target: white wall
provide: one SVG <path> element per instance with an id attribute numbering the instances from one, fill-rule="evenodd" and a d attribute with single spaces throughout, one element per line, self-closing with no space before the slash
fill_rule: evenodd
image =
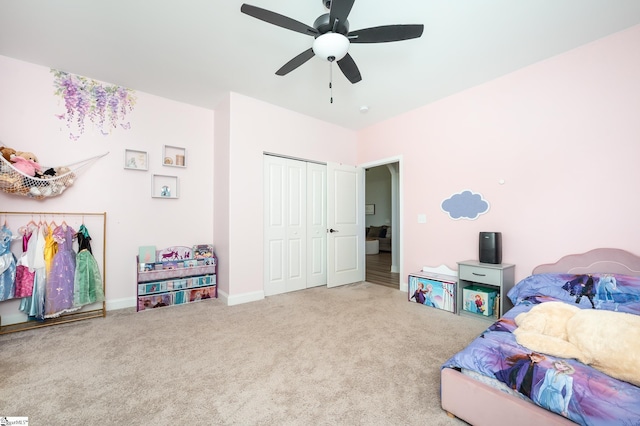
<path id="1" fill-rule="evenodd" d="M 60 99 L 54 95 L 53 76 L 48 68 L 0 56 L 0 143 L 22 151 L 31 151 L 37 154 L 42 164 L 49 166 L 65 165 L 105 152 L 109 154 L 81 172 L 74 185 L 60 196 L 39 201 L 0 192 L 0 211 L 73 212 L 107 212 L 106 265 L 106 295 L 109 307 L 135 306 L 136 274 L 135 256 L 140 245 L 155 245 L 159 248 L 175 245 L 190 245 L 214 242 L 213 227 L 213 152 L 214 112 L 136 91 L 137 103 L 127 117 L 132 129 L 117 128 L 107 137 L 91 127 L 76 141 L 70 139 L 68 128 L 55 116 L 65 111 Z M 151 199 L 151 174 L 175 175 L 179 177 L 180 199 Z M 163 144 L 184 147 L 187 151 L 187 169 L 163 167 L 161 157 Z M 148 171 L 124 170 L 124 149 L 147 151 L 150 165 Z M 0 306 L 0 316 L 6 309 L 14 310 L 4 301 Z"/>

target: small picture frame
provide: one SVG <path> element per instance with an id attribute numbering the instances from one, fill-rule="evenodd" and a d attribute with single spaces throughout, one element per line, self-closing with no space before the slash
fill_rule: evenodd
<path id="1" fill-rule="evenodd" d="M 153 174 L 152 177 L 152 198 L 156 198 L 175 199 L 179 198 L 178 176 L 158 175 Z"/>
<path id="2" fill-rule="evenodd" d="M 144 171 L 148 170 L 148 156 L 147 152 L 127 149 L 125 149 L 124 162 L 124 168 L 126 169 Z"/>
<path id="3" fill-rule="evenodd" d="M 368 215 L 374 215 L 375 213 L 375 204 L 366 204 L 365 207 L 365 214 Z"/>
<path id="4" fill-rule="evenodd" d="M 186 168 L 186 149 L 181 147 L 167 145 L 163 145 L 163 151 L 162 160 L 163 166 L 178 167 Z"/>

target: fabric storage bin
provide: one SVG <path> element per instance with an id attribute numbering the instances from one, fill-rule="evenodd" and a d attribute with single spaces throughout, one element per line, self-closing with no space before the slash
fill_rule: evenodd
<path id="1" fill-rule="evenodd" d="M 496 290 L 490 288 L 479 286 L 471 286 L 463 288 L 463 308 L 465 311 L 487 316 L 493 316 L 494 305 L 497 294 Z"/>
<path id="2" fill-rule="evenodd" d="M 409 301 L 455 313 L 456 285 L 456 278 L 452 276 L 447 276 L 440 274 L 434 274 L 417 273 L 409 275 L 408 296 Z"/>

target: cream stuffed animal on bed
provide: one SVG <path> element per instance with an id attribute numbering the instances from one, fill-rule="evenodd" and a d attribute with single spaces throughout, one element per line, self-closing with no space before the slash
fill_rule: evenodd
<path id="1" fill-rule="evenodd" d="M 518 328 L 514 330 L 517 342 L 530 350 L 564 358 L 573 358 L 618 379 L 640 386 L 640 316 L 625 313 L 603 310 L 583 309 L 561 302 L 547 302 L 535 306 L 529 311 L 518 315 L 515 319 Z"/>

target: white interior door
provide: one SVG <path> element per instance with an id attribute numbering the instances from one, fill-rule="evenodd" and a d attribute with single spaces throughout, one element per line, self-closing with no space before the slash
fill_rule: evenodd
<path id="1" fill-rule="evenodd" d="M 271 156 L 265 156 L 264 167 L 264 185 L 265 205 L 264 226 L 265 232 L 264 245 L 265 261 L 264 274 L 264 287 L 265 295 L 272 295 L 306 288 L 307 274 L 307 239 L 306 166 L 305 162 Z"/>
<path id="2" fill-rule="evenodd" d="M 307 163 L 307 288 L 312 287 L 319 286 L 327 284 L 327 264 L 326 260 L 327 256 L 327 218 L 327 206 L 326 202 L 327 194 L 326 190 L 327 186 L 326 179 L 327 169 L 326 165 L 311 163 Z"/>
<path id="3" fill-rule="evenodd" d="M 339 165 L 329 163 L 327 169 L 327 287 L 333 287 L 365 280 L 364 243 L 364 169 L 352 166 Z"/>

